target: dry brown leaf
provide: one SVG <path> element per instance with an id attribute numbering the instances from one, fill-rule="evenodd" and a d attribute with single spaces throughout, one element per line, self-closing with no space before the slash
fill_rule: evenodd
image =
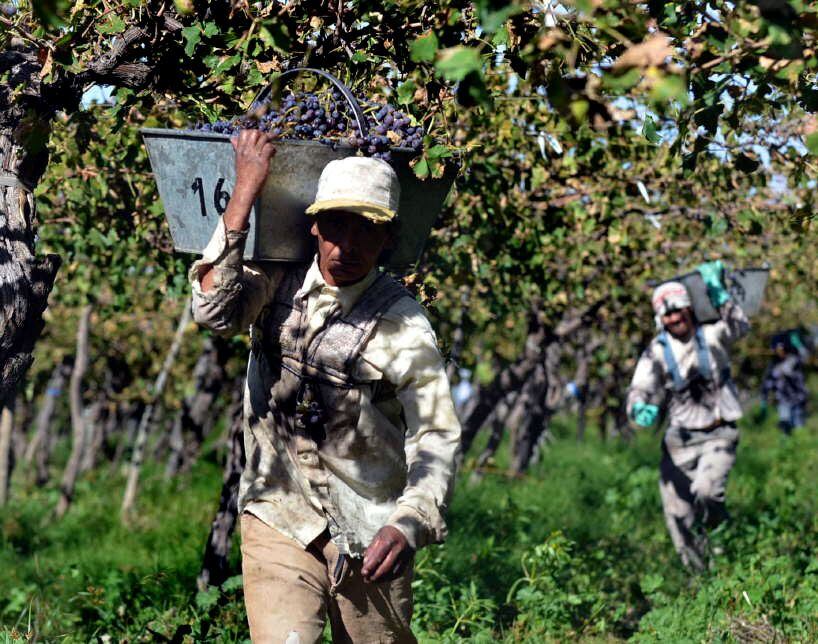
<path id="1" fill-rule="evenodd" d="M 414 92 L 413 99 L 415 103 L 421 106 L 428 104 L 428 96 L 427 91 L 424 87 L 420 87 Z"/>
<path id="2" fill-rule="evenodd" d="M 53 68 L 53 58 L 52 51 L 48 50 L 46 56 L 39 74 L 40 79 L 47 77 L 51 72 Z"/>
<path id="3" fill-rule="evenodd" d="M 256 61 L 255 63 L 258 70 L 263 74 L 267 74 L 273 71 L 279 71 L 281 68 L 279 61 L 272 61 L 264 62 Z"/>
<path id="4" fill-rule="evenodd" d="M 670 44 L 670 39 L 666 34 L 659 32 L 642 42 L 629 48 L 614 62 L 613 68 L 618 71 L 631 68 L 659 67 L 665 63 L 666 58 L 672 55 L 674 51 Z"/>

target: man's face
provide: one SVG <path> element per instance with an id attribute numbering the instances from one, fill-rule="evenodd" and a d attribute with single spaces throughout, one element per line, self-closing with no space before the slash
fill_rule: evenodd
<path id="1" fill-rule="evenodd" d="M 332 286 L 344 286 L 353 284 L 364 278 L 375 266 L 382 251 L 392 246 L 392 239 L 387 224 L 377 224 L 358 214 L 345 211 L 326 211 L 318 214 L 310 232 L 318 239 L 319 268 L 326 282 Z"/>
<path id="2" fill-rule="evenodd" d="M 661 320 L 664 327 L 671 335 L 681 340 L 687 340 L 691 335 L 694 329 L 694 326 L 691 309 L 689 307 L 681 309 L 673 310 L 661 316 Z"/>

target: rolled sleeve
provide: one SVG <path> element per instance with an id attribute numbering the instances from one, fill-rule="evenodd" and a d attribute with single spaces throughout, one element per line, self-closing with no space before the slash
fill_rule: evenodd
<path id="1" fill-rule="evenodd" d="M 193 263 L 188 275 L 192 290 L 192 307 L 193 317 L 196 322 L 222 335 L 230 335 L 247 330 L 254 321 L 263 307 L 269 300 L 280 277 L 281 268 L 267 267 L 244 262 L 243 258 L 248 230 L 238 231 L 227 230 L 221 219 L 200 259 Z M 212 272 L 213 284 L 209 290 L 204 291 L 201 286 L 201 277 L 209 268 Z"/>

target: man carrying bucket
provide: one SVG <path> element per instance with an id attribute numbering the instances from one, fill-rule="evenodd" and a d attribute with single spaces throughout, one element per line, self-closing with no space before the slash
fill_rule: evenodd
<path id="1" fill-rule="evenodd" d="M 443 514 L 452 486 L 460 431 L 436 338 L 421 306 L 391 277 L 375 269 L 380 254 L 391 247 L 400 189 L 396 173 L 385 161 L 354 156 L 328 163 L 320 178 L 315 199 L 306 212 L 315 217 L 310 233 L 317 238 L 318 253 L 311 266 L 255 265 L 242 261 L 251 207 L 267 177 L 274 146 L 263 133 L 245 129 L 233 142 L 236 153 L 236 187 L 223 217 L 201 259 L 191 267 L 194 319 L 221 334 L 251 330 L 251 348 L 244 399 L 246 463 L 239 491 L 245 600 L 253 642 L 319 642 L 328 617 L 335 641 L 374 642 L 411 642 L 413 554 L 419 547 L 444 540 L 446 529 Z"/>
<path id="2" fill-rule="evenodd" d="M 659 335 L 653 339 L 638 361 L 627 397 L 627 413 L 637 426 L 648 427 L 656 422 L 661 406 L 666 408 L 669 425 L 663 440 L 660 470 L 660 489 L 666 522 L 675 547 L 686 567 L 699 571 L 706 567 L 709 547 L 705 529 L 715 527 L 726 519 L 725 492 L 727 477 L 734 463 L 738 438 L 737 422 L 742 414 L 735 387 L 730 375 L 729 347 L 748 332 L 749 324 L 743 310 L 732 301 L 722 282 L 723 268 L 721 262 L 710 262 L 699 267 L 712 304 L 720 313 L 720 319 L 713 324 L 697 324 L 687 289 L 681 282 L 665 282 L 655 290 L 652 299 Z"/>

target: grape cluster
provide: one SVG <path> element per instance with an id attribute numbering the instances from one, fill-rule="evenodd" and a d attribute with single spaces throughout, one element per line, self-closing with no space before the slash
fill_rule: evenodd
<path id="1" fill-rule="evenodd" d="M 346 143 L 358 149 L 364 155 L 389 161 L 393 148 L 407 148 L 418 155 L 423 149 L 423 128 L 413 124 L 409 116 L 390 105 L 371 102 L 362 102 L 368 128 L 366 134 L 361 133 L 354 115 L 348 104 L 336 89 L 319 94 L 302 92 L 283 95 L 277 109 L 269 101 L 264 103 L 254 103 L 248 115 L 229 121 L 220 121 L 199 125 L 196 130 L 232 135 L 243 129 L 258 129 L 271 133 L 275 138 L 288 139 L 315 140 L 334 147 L 341 143 Z"/>

